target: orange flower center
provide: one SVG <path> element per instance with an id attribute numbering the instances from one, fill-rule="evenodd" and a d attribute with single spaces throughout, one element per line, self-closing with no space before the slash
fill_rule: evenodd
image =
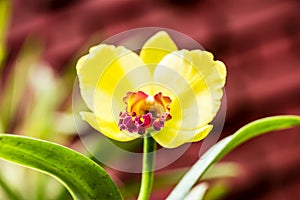
<path id="1" fill-rule="evenodd" d="M 161 92 L 158 93 L 153 96 L 151 96 L 141 91 L 136 92 L 128 92 L 126 96 L 122 99 L 126 105 L 126 112 L 120 112 L 120 116 L 119 125 L 120 130 L 127 130 L 132 133 L 136 132 L 140 134 L 144 134 L 147 128 L 152 128 L 157 131 L 164 127 L 164 123 L 172 118 L 170 114 L 170 110 L 169 106 L 172 101 L 169 97 L 163 96 Z"/>

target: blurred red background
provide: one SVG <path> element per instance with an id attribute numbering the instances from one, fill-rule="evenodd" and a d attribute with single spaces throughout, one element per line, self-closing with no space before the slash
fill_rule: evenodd
<path id="1" fill-rule="evenodd" d="M 195 39 L 206 49 L 214 53 L 216 59 L 221 60 L 225 63 L 228 69 L 228 75 L 226 87 L 227 105 L 227 112 L 225 125 L 222 137 L 230 134 L 246 123 L 259 118 L 279 114 L 300 114 L 300 2 L 296 0 L 246 0 L 242 1 L 234 0 L 223 1 L 211 0 L 166 0 L 162 1 L 114 0 L 108 1 L 98 0 L 14 0 L 11 22 L 8 38 L 9 57 L 7 67 L 14 61 L 19 50 L 28 36 L 37 38 L 45 43 L 43 58 L 48 62 L 59 72 L 67 65 L 74 62 L 83 52 L 93 37 L 95 41 L 100 42 L 110 36 L 129 29 L 146 26 L 156 26 L 168 28 L 181 32 Z M 254 199 L 269 200 L 300 199 L 300 129 L 296 128 L 291 130 L 281 131 L 256 138 L 239 147 L 222 160 L 239 162 L 245 169 L 243 175 L 231 180 L 232 190 L 225 199 Z M 185 155 L 173 165 L 182 166 L 190 165 L 197 160 L 200 143 L 193 145 Z M 159 191 L 153 194 L 153 199 L 164 199 L 169 191 Z M 126 178 L 131 176 L 122 174 Z"/>

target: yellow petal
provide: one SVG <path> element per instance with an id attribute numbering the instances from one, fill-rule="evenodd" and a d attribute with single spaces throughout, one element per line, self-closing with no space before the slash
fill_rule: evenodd
<path id="1" fill-rule="evenodd" d="M 125 111 L 126 105 L 122 100 L 124 96 L 126 96 L 127 92 L 132 92 L 136 91 L 143 85 L 151 81 L 150 73 L 148 69 L 141 60 L 138 55 L 128 50 L 123 47 L 109 47 L 115 52 L 121 51 L 122 53 L 109 63 L 104 71 L 99 78 L 96 88 L 94 98 L 95 105 L 94 106 L 94 112 L 97 117 L 102 121 L 106 121 L 116 125 L 117 126 L 119 118 L 119 114 L 121 111 Z M 110 133 L 102 133 L 107 135 Z"/>
<path id="2" fill-rule="evenodd" d="M 81 94 L 85 102 L 90 110 L 93 110 L 94 104 L 93 105 L 93 100 L 95 88 L 98 78 L 104 69 L 104 67 L 100 68 L 99 62 L 99 57 L 95 56 L 93 56 L 92 52 L 94 51 L 96 47 L 92 47 L 89 52 L 90 54 L 85 55 L 78 60 L 76 67 L 77 73 L 79 80 Z M 102 49 L 100 46 L 98 50 Z"/>
<path id="3" fill-rule="evenodd" d="M 208 124 L 212 120 L 219 108 L 222 95 L 222 88 L 225 84 L 226 70 L 224 64 L 219 61 L 214 61 L 212 56 L 209 52 L 197 50 L 192 51 L 184 50 L 171 53 L 164 57 L 157 67 L 154 74 L 154 81 L 159 84 L 165 85 L 178 96 L 182 111 L 182 116 L 174 117 L 170 121 L 180 129 L 183 130 L 195 130 Z M 171 109 L 171 114 L 177 112 Z"/>
<path id="4" fill-rule="evenodd" d="M 106 71 L 106 79 L 108 79 L 108 84 L 111 84 L 109 88 L 104 88 L 111 91 L 116 87 L 117 81 L 121 78 L 131 70 L 139 66 L 143 66 L 144 65 L 142 61 L 138 55 L 129 50 L 124 47 L 117 47 L 110 45 L 101 44 L 91 48 L 89 54 L 82 57 L 78 62 L 76 67 L 80 85 L 81 94 L 83 98 L 90 110 L 94 111 L 94 97 L 96 90 L 98 82 L 102 77 L 102 73 L 103 75 Z M 125 86 L 132 88 L 136 87 L 137 78 L 133 78 L 129 82 L 128 79 L 123 83 L 128 84 Z M 145 72 L 146 67 L 145 67 L 136 74 L 143 73 L 145 74 L 142 76 L 149 79 L 149 74 L 148 70 Z M 129 80 L 133 75 L 134 77 L 134 72 L 128 75 Z M 138 78 L 141 79 L 142 77 Z"/>
<path id="5" fill-rule="evenodd" d="M 121 131 L 120 130 L 116 123 L 103 120 L 100 119 L 90 112 L 82 112 L 80 113 L 83 120 L 85 121 L 95 129 L 103 134 L 108 137 L 115 140 L 120 141 L 130 141 L 140 137 L 140 135 L 132 133 L 129 134 Z"/>
<path id="6" fill-rule="evenodd" d="M 153 138 L 162 146 L 166 148 L 175 148 L 185 143 L 190 142 L 196 142 L 201 140 L 206 137 L 213 127 L 212 125 L 207 125 L 195 130 L 185 131 L 174 128 L 170 125 L 166 124 L 166 126 L 160 131 L 156 134 L 153 135 Z"/>
<path id="7" fill-rule="evenodd" d="M 172 52 L 177 50 L 176 44 L 174 42 L 168 34 L 164 31 L 160 31 L 146 41 L 140 53 L 140 57 L 141 57 L 145 64 L 155 64 L 159 63 L 164 56 Z"/>
<path id="8" fill-rule="evenodd" d="M 146 82 L 149 82 L 151 77 L 148 69 L 144 64 L 138 55 L 124 47 L 117 47 L 110 45 L 101 45 L 92 48 L 89 55 L 83 57 L 77 64 L 77 71 L 79 79 L 81 91 L 83 97 L 88 106 L 95 113 L 82 114 L 82 117 L 92 126 L 103 134 L 110 138 L 121 141 L 128 141 L 140 136 L 137 134 L 131 134 L 120 131 L 118 125 L 119 115 L 120 111 L 124 111 L 126 105 L 121 101 L 128 91 L 134 91 Z"/>

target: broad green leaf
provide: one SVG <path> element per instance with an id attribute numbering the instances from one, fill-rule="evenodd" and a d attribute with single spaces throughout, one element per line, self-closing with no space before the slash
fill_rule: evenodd
<path id="1" fill-rule="evenodd" d="M 248 140 L 261 134 L 273 131 L 279 130 L 296 126 L 300 125 L 300 116 L 274 116 L 257 120 L 246 125 L 233 134 L 223 139 L 216 144 L 207 151 L 192 167 L 185 175 L 167 198 L 169 200 L 180 200 L 184 198 L 194 185 L 204 174 L 209 168 L 210 166 L 219 160 L 225 155 L 239 145 Z"/>
<path id="2" fill-rule="evenodd" d="M 117 199 L 122 199 L 118 189 L 108 174 L 97 164 L 88 158 L 72 150 L 62 146 L 49 142 L 22 136 L 4 134 L 0 134 L 0 158 L 17 164 L 37 170 L 50 175 L 58 179 L 69 191 L 75 200 L 110 199 L 119 200 Z"/>

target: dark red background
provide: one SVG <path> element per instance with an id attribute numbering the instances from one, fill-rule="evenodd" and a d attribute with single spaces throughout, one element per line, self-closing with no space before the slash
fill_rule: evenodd
<path id="1" fill-rule="evenodd" d="M 296 0 L 234 0 L 220 1 L 216 0 L 188 1 L 179 0 L 171 1 L 111 0 L 113 1 L 97 0 L 14 0 L 11 26 L 9 32 L 8 42 L 10 62 L 14 60 L 18 51 L 26 38 L 32 36 L 45 42 L 45 50 L 42 57 L 59 71 L 67 64 L 78 58 L 85 46 L 92 37 L 99 42 L 112 35 L 133 28 L 147 26 L 158 26 L 177 30 L 195 39 L 206 49 L 214 53 L 216 58 L 223 61 L 227 65 L 228 71 L 228 77 L 226 86 L 227 104 L 227 114 L 224 130 L 222 137 L 230 134 L 246 123 L 262 117 L 279 114 L 300 114 L 300 2 Z M 248 142 L 229 154 L 224 160 L 240 162 L 246 170 L 241 177 L 232 180 L 233 189 L 226 199 L 252 199 L 269 200 L 300 199 L 300 128 L 278 132 L 259 137 Z M 197 160 L 197 152 L 200 144 L 194 144 L 190 150 L 174 166 L 182 166 L 189 165 Z M 153 199 L 163 199 L 170 191 L 159 191 L 153 195 Z"/>

